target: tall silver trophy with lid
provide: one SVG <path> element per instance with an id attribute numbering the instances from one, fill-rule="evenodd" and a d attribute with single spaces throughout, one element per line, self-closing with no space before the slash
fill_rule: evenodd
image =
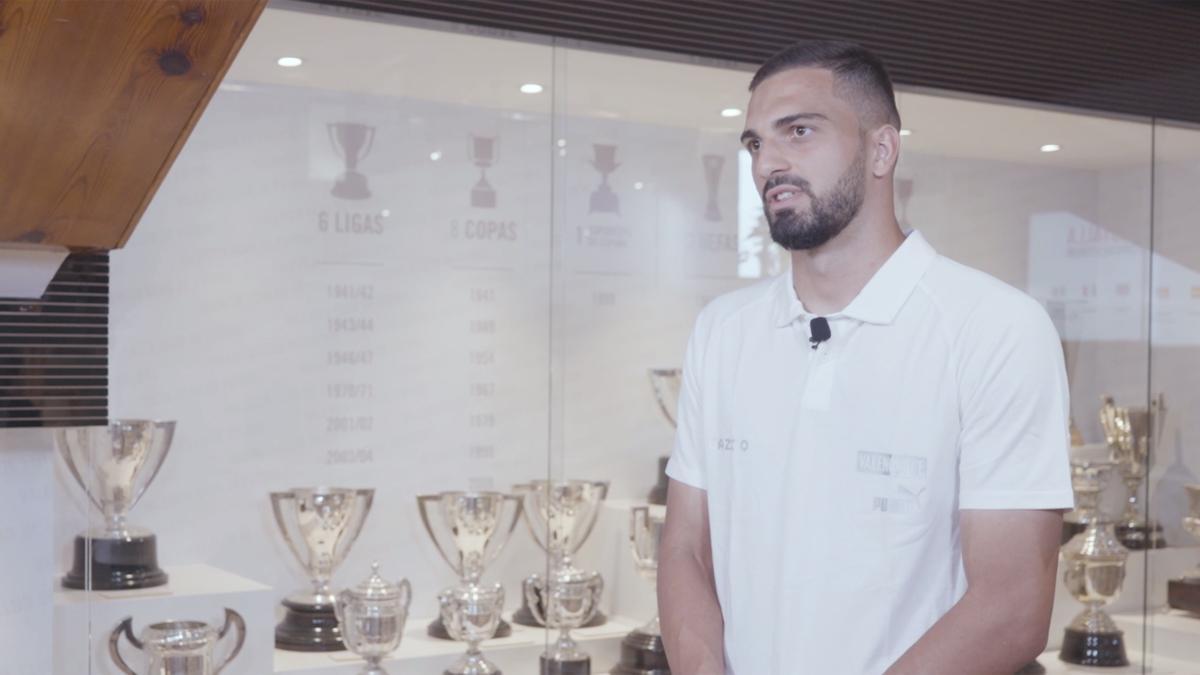
<path id="1" fill-rule="evenodd" d="M 401 641 L 411 601 L 411 586 L 406 578 L 393 583 L 380 576 L 379 563 L 372 563 L 371 575 L 357 586 L 343 590 L 336 596 L 335 611 L 344 644 L 348 650 L 360 656 L 367 662 L 360 675 L 388 675 L 381 664 L 382 660 L 397 649 Z"/>
<path id="2" fill-rule="evenodd" d="M 622 641 L 620 663 L 611 671 L 611 675 L 669 675 L 670 671 L 661 637 L 659 618 L 656 611 L 655 616 L 645 624 L 626 635 Z M 635 506 L 631 509 L 630 538 L 631 550 L 634 564 L 639 574 L 652 584 L 657 585 L 658 550 L 666 512 L 658 506 Z"/>
<path id="3" fill-rule="evenodd" d="M 1062 661 L 1087 666 L 1115 667 L 1128 665 L 1123 634 L 1103 608 L 1118 597 L 1122 589 L 1128 552 L 1115 535 L 1112 521 L 1092 502 L 1083 506 L 1094 514 L 1083 531 L 1072 538 L 1060 550 L 1064 584 L 1073 597 L 1085 605 L 1085 609 L 1065 629 L 1060 656 Z M 1098 498 L 1108 477 L 1115 468 L 1112 460 L 1075 457 L 1071 461 L 1072 477 L 1077 495 Z"/>
<path id="4" fill-rule="evenodd" d="M 1164 399 L 1161 395 L 1154 400 L 1149 408 L 1117 406 L 1111 396 L 1104 396 L 1100 417 L 1106 440 L 1112 449 L 1117 463 L 1117 469 L 1126 489 L 1126 506 L 1115 526 L 1115 533 L 1125 547 L 1134 550 L 1163 548 L 1166 544 L 1161 524 L 1145 516 L 1139 497 L 1147 473 L 1151 450 L 1159 444 L 1166 410 Z"/>
<path id="5" fill-rule="evenodd" d="M 523 496 L 523 513 L 532 535 L 549 557 L 549 570 L 546 576 L 536 573 L 526 578 L 522 586 L 524 605 L 513 617 L 515 622 L 548 627 L 560 630 L 559 639 L 540 657 L 541 675 L 587 675 L 590 671 L 590 657 L 580 649 L 569 633 L 572 629 L 602 623 L 604 619 L 598 610 L 604 587 L 603 580 L 598 572 L 578 569 L 572 560 L 593 528 L 608 490 L 607 481 L 566 480 L 560 481 L 540 480 L 514 486 L 514 491 Z"/>
<path id="6" fill-rule="evenodd" d="M 283 621 L 276 627 L 275 642 L 278 649 L 298 651 L 340 651 L 345 649 L 335 609 L 336 599 L 331 588 L 333 574 L 359 535 L 373 501 L 374 490 L 330 487 L 310 487 L 270 493 L 271 504 L 277 525 L 290 550 L 307 573 L 312 588 L 288 596 L 283 602 L 286 612 Z"/>
<path id="7" fill-rule="evenodd" d="M 657 405 L 662 415 L 674 430 L 677 426 L 676 417 L 682 378 L 682 369 L 650 369 L 648 373 Z M 651 491 L 648 498 L 649 503 L 655 505 L 665 505 L 667 496 L 668 480 L 666 473 L 666 467 L 670 456 L 660 456 L 658 460 L 657 483 Z"/>
<path id="8" fill-rule="evenodd" d="M 498 557 L 511 537 L 521 514 L 521 499 L 515 495 L 491 491 L 466 492 L 448 491 L 435 494 L 419 495 L 417 499 L 418 513 L 427 533 L 443 559 L 458 576 L 460 590 L 479 585 L 486 570 Z M 428 635 L 440 639 L 455 639 L 439 612 L 439 616 L 427 628 Z M 511 627 L 500 619 L 494 637 L 504 637 L 511 634 Z"/>
<path id="9" fill-rule="evenodd" d="M 171 446 L 176 422 L 127 419 L 113 419 L 105 426 L 63 428 L 55 431 L 56 446 L 69 472 L 104 519 L 104 524 L 74 537 L 73 565 L 62 581 L 66 588 L 103 590 L 132 589 L 160 586 L 167 583 L 167 575 L 159 566 L 157 560 L 157 539 L 153 532 L 127 524 L 127 516 L 156 476 Z"/>

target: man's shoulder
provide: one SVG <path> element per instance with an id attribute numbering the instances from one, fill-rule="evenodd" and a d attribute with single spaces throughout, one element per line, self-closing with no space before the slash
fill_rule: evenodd
<path id="1" fill-rule="evenodd" d="M 1058 336 L 1053 324 L 1043 305 L 1027 293 L 992 275 L 949 258 L 939 255 L 921 282 L 921 287 L 936 307 L 951 333 L 961 336 L 980 336 L 992 333 L 999 335 L 1037 337 Z"/>
<path id="2" fill-rule="evenodd" d="M 773 298 L 775 297 L 777 284 L 782 283 L 782 275 L 776 275 L 759 280 L 737 289 L 722 294 L 713 299 L 701 310 L 696 323 L 697 330 L 707 333 L 710 332 L 729 320 L 745 316 L 749 313 L 760 314 L 765 317 L 771 312 Z"/>

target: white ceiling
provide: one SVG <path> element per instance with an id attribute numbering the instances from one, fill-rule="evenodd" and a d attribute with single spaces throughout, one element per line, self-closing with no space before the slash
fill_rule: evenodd
<path id="1" fill-rule="evenodd" d="M 719 111 L 728 107 L 745 108 L 750 71 L 565 48 L 473 34 L 432 30 L 389 22 L 268 7 L 227 74 L 224 87 L 265 83 L 440 101 L 505 110 L 625 119 L 641 123 L 729 132 L 733 145 L 741 131 L 742 118 L 722 118 Z M 898 91 L 898 104 L 906 127 L 914 132 L 903 141 L 906 150 L 923 154 L 1088 169 L 1150 165 L 1152 127 L 1149 123 L 920 92 Z M 1160 161 L 1200 161 L 1200 129 L 1172 129 L 1156 150 Z M 280 56 L 298 56 L 304 59 L 302 67 L 288 69 L 275 64 Z M 529 96 L 518 91 L 523 83 L 543 84 L 545 92 Z M 1059 153 L 1042 153 L 1039 148 L 1048 142 L 1063 146 Z"/>

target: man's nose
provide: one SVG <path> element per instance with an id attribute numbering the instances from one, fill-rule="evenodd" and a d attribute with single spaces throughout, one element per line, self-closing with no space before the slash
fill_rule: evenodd
<path id="1" fill-rule="evenodd" d="M 755 171 L 761 185 L 776 174 L 790 172 L 791 166 L 786 156 L 775 144 L 763 141 L 756 156 Z"/>

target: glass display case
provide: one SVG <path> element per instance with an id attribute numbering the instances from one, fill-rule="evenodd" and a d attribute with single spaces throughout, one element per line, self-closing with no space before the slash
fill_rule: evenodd
<path id="1" fill-rule="evenodd" d="M 753 64 L 730 64 L 314 5 L 279 2 L 266 9 L 125 248 L 111 253 L 110 366 L 112 428 L 55 432 L 53 653 L 57 675 L 140 673 L 157 658 L 196 673 L 342 675 L 367 671 L 369 658 L 391 672 L 536 672 L 541 659 L 563 672 L 647 673 L 661 656 L 654 598 L 654 556 L 683 350 L 697 312 L 716 296 L 788 270 L 788 256 L 771 241 L 739 137 Z M 900 224 L 920 231 L 939 252 L 1024 290 L 1044 304 L 1060 332 L 1071 386 L 1077 485 L 1094 509 L 1068 518 L 1048 650 L 1039 660 L 1047 672 L 1068 672 L 1059 650 L 1086 604 L 1122 632 L 1129 671 L 1200 672 L 1200 386 L 1200 130 L 1185 125 L 900 87 L 897 101 L 906 126 L 895 184 Z M 1108 564 L 1107 587 L 1088 570 Z"/>

